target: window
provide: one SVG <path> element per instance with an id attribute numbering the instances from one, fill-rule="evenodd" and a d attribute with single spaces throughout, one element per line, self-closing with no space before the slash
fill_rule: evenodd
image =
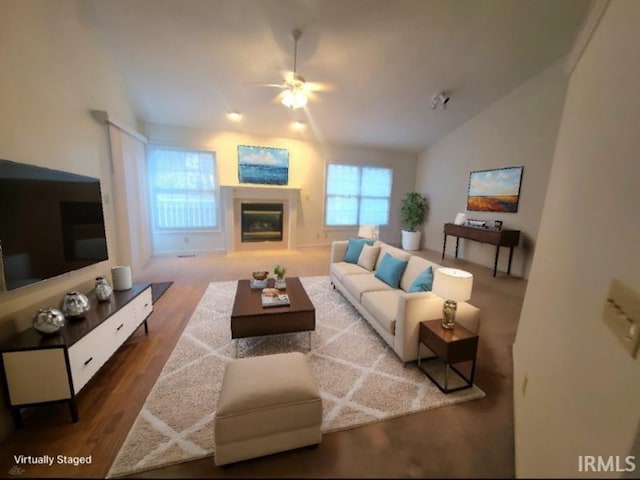
<path id="1" fill-rule="evenodd" d="M 392 183 L 392 169 L 341 164 L 329 164 L 327 170 L 325 216 L 325 226 L 354 226 L 364 224 L 387 225 L 389 221 L 390 202 Z"/>
<path id="2" fill-rule="evenodd" d="M 148 149 L 148 167 L 150 183 L 151 206 L 154 230 L 159 231 L 173 231 L 215 228 L 219 226 L 215 169 L 215 156 L 213 152 L 196 151 L 150 145 Z"/>

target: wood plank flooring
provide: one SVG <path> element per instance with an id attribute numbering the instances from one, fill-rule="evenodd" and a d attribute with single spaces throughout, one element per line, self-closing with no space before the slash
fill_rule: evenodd
<path id="1" fill-rule="evenodd" d="M 526 285 L 524 280 L 500 275 L 493 279 L 490 269 L 459 260 L 448 259 L 445 264 L 474 272 L 473 303 L 483 310 L 476 382 L 488 395 L 484 399 L 403 417 L 389 421 L 326 435 L 318 449 L 303 449 L 244 462 L 221 469 L 214 466 L 212 459 L 205 459 L 138 474 L 140 478 L 282 477 L 514 477 L 512 374 L 511 350 Z M 0 477 L 33 477 L 100 478 L 105 477 L 140 409 L 209 282 L 247 278 L 252 270 L 271 270 L 276 263 L 285 264 L 290 276 L 328 275 L 329 247 L 316 247 L 284 252 L 199 255 L 195 257 L 155 257 L 139 277 L 139 281 L 175 281 L 155 306 L 149 321 L 149 335 L 141 327 L 78 396 L 80 421 L 73 425 L 65 405 L 31 409 L 25 412 L 25 428 L 14 432 L 0 447 Z M 16 469 L 13 455 L 93 457 L 91 465 L 21 465 Z M 439 263 L 439 253 L 426 250 L 422 255 Z"/>

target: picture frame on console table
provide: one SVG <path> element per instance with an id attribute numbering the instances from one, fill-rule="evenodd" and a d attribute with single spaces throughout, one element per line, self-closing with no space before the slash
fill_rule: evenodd
<path id="1" fill-rule="evenodd" d="M 288 150 L 280 148 L 238 145 L 238 175 L 239 183 L 244 184 L 283 185 L 288 185 L 289 154 Z"/>
<path id="2" fill-rule="evenodd" d="M 470 172 L 467 203 L 467 210 L 472 211 L 482 211 L 516 213 L 518 210 L 519 198 L 523 172 L 523 166 L 487 170 L 475 171 Z"/>

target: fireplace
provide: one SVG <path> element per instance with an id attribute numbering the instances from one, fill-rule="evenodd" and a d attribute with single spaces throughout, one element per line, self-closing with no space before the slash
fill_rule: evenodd
<path id="1" fill-rule="evenodd" d="M 244 251 L 290 249 L 295 248 L 295 238 L 297 227 L 300 189 L 293 187 L 268 187 L 237 185 L 221 186 L 224 209 L 224 219 L 225 248 L 227 252 Z M 257 220 L 252 227 L 243 220 L 243 209 L 247 218 Z M 270 212 L 280 212 L 277 228 L 273 228 L 279 214 Z M 254 213 L 246 214 L 247 210 Z M 274 231 L 279 231 L 277 237 Z"/>
<path id="2" fill-rule="evenodd" d="M 284 211 L 282 203 L 255 203 L 243 202 L 241 206 L 241 242 L 265 242 L 274 241 L 279 242 L 283 240 L 283 215 Z"/>

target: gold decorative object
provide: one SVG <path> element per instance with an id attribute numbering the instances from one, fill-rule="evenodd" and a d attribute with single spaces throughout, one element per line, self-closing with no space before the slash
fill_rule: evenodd
<path id="1" fill-rule="evenodd" d="M 442 327 L 446 329 L 453 329 L 455 325 L 455 319 L 457 308 L 457 303 L 452 300 L 445 300 L 443 308 L 443 312 Z"/>
<path id="2" fill-rule="evenodd" d="M 470 300 L 473 282 L 473 276 L 471 273 L 457 269 L 445 267 L 441 267 L 435 271 L 433 286 L 433 292 L 444 299 L 443 310 L 442 327 L 446 329 L 453 329 L 455 325 L 455 320 L 457 308 L 457 302 L 461 302 Z"/>

